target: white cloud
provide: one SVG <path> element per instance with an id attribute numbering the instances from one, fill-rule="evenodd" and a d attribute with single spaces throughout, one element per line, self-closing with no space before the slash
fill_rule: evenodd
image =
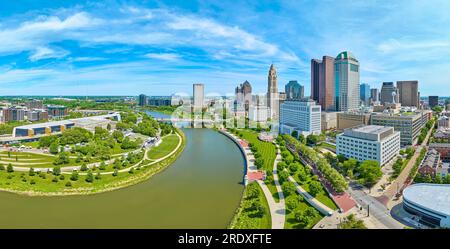
<path id="1" fill-rule="evenodd" d="M 180 56 L 178 54 L 170 53 L 149 53 L 145 55 L 145 57 L 155 59 L 169 61 L 176 61 L 180 59 Z"/>
<path id="2" fill-rule="evenodd" d="M 29 56 L 30 61 L 36 61 L 44 59 L 55 58 L 62 58 L 69 54 L 69 52 L 63 49 L 58 48 L 54 49 L 52 49 L 48 47 L 37 47 L 33 53 Z"/>

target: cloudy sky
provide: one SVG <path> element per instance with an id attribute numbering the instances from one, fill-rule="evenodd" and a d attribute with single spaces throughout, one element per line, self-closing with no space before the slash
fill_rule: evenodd
<path id="1" fill-rule="evenodd" d="M 271 63 L 275 64 L 278 71 L 280 89 L 290 80 L 298 80 L 305 88 L 306 95 L 310 93 L 310 60 L 325 55 L 335 56 L 344 49 L 350 51 L 359 59 L 361 66 L 361 81 L 377 88 L 384 81 L 418 79 L 422 96 L 433 95 L 450 96 L 450 1 L 345 1 L 231 1 L 225 0 L 191 1 L 89 1 L 23 0 L 19 1 L 0 1 L 0 95 L 136 95 L 140 93 L 151 95 L 169 95 L 176 92 L 192 92 L 192 83 L 205 83 L 205 92 L 231 93 L 236 85 L 248 79 L 256 92 L 265 92 L 267 85 L 267 72 Z"/>

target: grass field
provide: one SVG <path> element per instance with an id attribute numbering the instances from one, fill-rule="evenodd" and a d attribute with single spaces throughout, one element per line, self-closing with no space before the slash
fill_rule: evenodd
<path id="1" fill-rule="evenodd" d="M 54 167 L 53 162 L 55 158 L 55 157 L 49 155 L 45 155 L 23 152 L 10 152 L 10 156 L 8 156 L 8 152 L 6 151 L 1 151 L 0 154 L 0 163 L 4 165 L 5 166 L 9 164 L 10 162 L 13 166 L 30 167 Z"/>
<path id="2" fill-rule="evenodd" d="M 236 214 L 231 223 L 230 228 L 235 229 L 271 229 L 271 217 L 269 207 L 267 201 L 261 188 L 256 182 L 252 182 L 245 188 L 242 200 Z M 263 205 L 265 211 L 262 217 L 257 216 L 257 211 L 252 210 L 251 206 L 253 202 L 258 202 Z M 253 199 L 248 196 L 248 192 L 249 188 L 255 188 L 259 190 L 259 193 L 258 197 Z"/>
<path id="3" fill-rule="evenodd" d="M 262 168 L 263 170 L 268 171 L 272 171 L 274 162 L 276 157 L 276 147 L 273 143 L 267 142 L 262 141 L 258 139 L 258 133 L 255 132 L 250 130 L 239 130 L 243 135 L 243 139 L 244 139 L 250 143 L 254 144 L 264 160 L 264 164 Z"/>
<path id="4" fill-rule="evenodd" d="M 162 141 L 159 146 L 155 147 L 154 147 L 149 150 L 147 155 L 149 159 L 154 159 L 152 160 L 158 159 L 165 156 L 175 149 L 179 142 L 179 139 L 176 134 L 172 134 L 162 138 Z"/>

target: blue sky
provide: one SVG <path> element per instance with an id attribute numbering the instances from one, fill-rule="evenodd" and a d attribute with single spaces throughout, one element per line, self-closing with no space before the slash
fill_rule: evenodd
<path id="1" fill-rule="evenodd" d="M 193 83 L 205 83 L 205 92 L 231 93 L 236 85 L 248 80 L 252 85 L 255 92 L 265 92 L 267 85 L 267 72 L 271 63 L 275 63 L 278 73 L 280 91 L 289 80 L 298 80 L 305 88 L 305 95 L 310 93 L 310 60 L 325 55 L 335 56 L 344 49 L 350 51 L 359 59 L 361 66 L 361 81 L 378 88 L 383 81 L 418 80 L 422 96 L 433 95 L 450 96 L 450 16 L 447 12 L 450 8 L 450 1 L 261 1 L 174 1 L 91 1 L 23 0 L 19 1 L 1 1 L 0 6 L 0 95 L 136 95 L 140 93 L 151 95 L 167 95 L 177 92 L 191 92 Z"/>

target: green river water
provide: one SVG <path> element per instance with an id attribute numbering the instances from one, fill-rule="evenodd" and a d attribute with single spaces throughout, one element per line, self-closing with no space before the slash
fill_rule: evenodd
<path id="1" fill-rule="evenodd" d="M 110 192 L 87 196 L 47 197 L 28 197 L 0 191 L 0 228 L 226 228 L 240 200 L 243 189 L 242 181 L 243 177 L 244 162 L 238 147 L 231 140 L 215 131 L 208 129 L 182 129 L 187 138 L 186 147 L 178 159 L 164 171 L 146 181 L 130 187 Z"/>

